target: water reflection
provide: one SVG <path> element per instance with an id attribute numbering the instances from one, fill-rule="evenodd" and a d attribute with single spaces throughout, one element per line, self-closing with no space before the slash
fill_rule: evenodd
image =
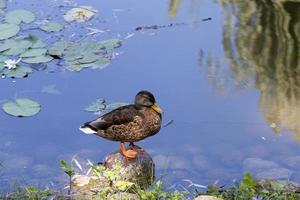
<path id="1" fill-rule="evenodd" d="M 180 0 L 170 0 L 169 5 L 168 12 L 169 16 L 175 17 L 177 14 L 180 3 Z"/>
<path id="2" fill-rule="evenodd" d="M 230 65 L 230 72 L 236 85 L 240 88 L 253 87 L 260 91 L 259 106 L 265 120 L 271 127 L 275 133 L 281 132 L 283 129 L 287 129 L 295 133 L 296 137 L 300 140 L 300 38 L 300 1 L 243 1 L 234 0 L 230 1 L 220 1 L 225 14 L 223 30 L 223 45 L 226 57 Z M 227 78 L 218 75 L 223 71 L 218 64 L 210 64 L 208 71 L 215 73 L 214 80 L 215 86 L 223 86 L 222 81 Z M 209 55 L 209 62 L 214 61 Z"/>

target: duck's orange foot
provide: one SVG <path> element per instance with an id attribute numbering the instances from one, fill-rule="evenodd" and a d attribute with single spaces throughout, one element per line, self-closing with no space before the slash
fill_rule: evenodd
<path id="1" fill-rule="evenodd" d="M 130 150 L 126 150 L 125 144 L 121 142 L 121 151 L 124 156 L 128 158 L 132 158 L 132 159 L 137 157 L 138 152 L 134 150 L 128 149 Z"/>
<path id="2" fill-rule="evenodd" d="M 132 141 L 129 145 L 130 148 L 136 151 L 144 151 L 144 149 L 142 147 L 135 145 Z"/>
<path id="3" fill-rule="evenodd" d="M 122 151 L 122 153 L 125 157 L 134 159 L 135 158 L 137 157 L 138 152 L 137 152 L 133 150 L 125 150 L 127 151 Z"/>

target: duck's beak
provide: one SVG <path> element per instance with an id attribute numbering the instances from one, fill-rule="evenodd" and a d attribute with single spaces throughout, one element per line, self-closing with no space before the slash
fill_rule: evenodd
<path id="1" fill-rule="evenodd" d="M 163 114 L 163 112 L 161 108 L 159 107 L 157 103 L 154 104 L 150 107 L 160 114 Z"/>

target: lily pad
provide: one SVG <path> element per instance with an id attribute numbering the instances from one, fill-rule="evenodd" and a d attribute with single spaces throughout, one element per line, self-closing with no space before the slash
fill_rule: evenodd
<path id="1" fill-rule="evenodd" d="M 46 54 L 47 50 L 48 49 L 28 49 L 28 50 L 24 52 L 21 54 L 20 55 L 21 58 L 36 57 L 41 56 L 45 54 Z"/>
<path id="2" fill-rule="evenodd" d="M 27 10 L 21 9 L 17 10 L 14 10 L 7 13 L 5 17 L 6 22 L 13 24 L 20 24 L 22 22 L 26 23 L 30 23 L 34 21 L 35 19 L 35 15 L 31 12 Z"/>
<path id="3" fill-rule="evenodd" d="M 38 102 L 25 98 L 19 98 L 21 99 L 16 99 L 16 101 L 14 102 L 8 102 L 4 104 L 3 105 L 2 107 L 5 112 L 10 115 L 18 117 L 27 117 L 35 115 L 39 112 L 40 112 L 41 108 L 40 104 Z"/>
<path id="4" fill-rule="evenodd" d="M 92 68 L 93 69 L 102 69 L 108 65 L 110 64 L 110 59 L 109 59 L 105 57 L 100 57 L 97 61 L 93 63 Z"/>
<path id="5" fill-rule="evenodd" d="M 56 85 L 54 84 L 50 85 L 48 85 L 43 87 L 42 90 L 43 93 L 53 94 L 58 95 L 62 93 L 60 91 L 56 89 Z"/>
<path id="6" fill-rule="evenodd" d="M 33 57 L 22 59 L 22 62 L 30 64 L 46 63 L 51 61 L 52 59 L 53 61 L 53 57 L 46 55 L 41 55 L 39 56 Z"/>
<path id="7" fill-rule="evenodd" d="M 64 17 L 65 21 L 70 22 L 74 21 L 79 22 L 84 22 L 90 20 L 98 11 L 92 7 L 88 6 L 82 6 L 74 8 L 73 8 L 66 13 L 65 13 Z"/>
<path id="8" fill-rule="evenodd" d="M 118 39 L 111 39 L 109 40 L 105 40 L 100 42 L 99 44 L 105 47 L 105 49 L 110 50 L 114 48 L 117 48 L 121 46 L 122 45 L 122 41 Z"/>
<path id="9" fill-rule="evenodd" d="M 98 112 L 105 109 L 106 105 L 105 104 L 105 100 L 103 99 L 100 99 L 96 100 L 96 102 L 94 102 L 90 105 L 84 109 L 85 111 L 92 112 Z"/>
<path id="10" fill-rule="evenodd" d="M 107 113 L 122 106 L 128 105 L 128 103 L 114 102 L 116 103 L 110 103 L 103 99 L 98 99 L 90 105 L 84 109 L 85 111 L 92 112 L 96 113 L 103 114 Z"/>
<path id="11" fill-rule="evenodd" d="M 29 48 L 31 47 L 32 43 L 30 41 L 18 39 L 14 39 L 10 40 L 6 40 L 4 44 L 7 48 L 8 47 L 10 48 L 1 54 L 9 56 L 13 55 L 15 56 L 19 55 L 19 54 L 24 52 Z"/>
<path id="12" fill-rule="evenodd" d="M 26 76 L 31 73 L 32 73 L 32 69 L 28 67 L 25 67 L 21 66 L 23 67 L 18 67 L 14 69 L 10 69 L 4 68 L 1 73 L 2 74 L 8 77 L 13 78 L 22 78 Z"/>
<path id="13" fill-rule="evenodd" d="M 59 24 L 61 23 L 53 22 L 48 22 L 44 24 L 39 27 L 42 30 L 48 32 L 58 32 L 62 30 L 63 29 L 63 25 Z"/>
<path id="14" fill-rule="evenodd" d="M 3 50 L 3 55 L 11 55 L 16 56 L 26 51 L 31 48 L 42 48 L 46 46 L 46 45 L 42 40 L 37 37 L 33 35 L 28 35 L 30 36 L 20 36 L 13 39 L 10 39 L 6 40 L 1 44 L 0 51 L 1 53 Z"/>
<path id="15" fill-rule="evenodd" d="M 0 24 L 0 40 L 2 40 L 10 38 L 14 36 L 20 31 L 20 27 L 17 25 L 16 24 L 4 23 L 5 24 Z"/>
<path id="16" fill-rule="evenodd" d="M 70 44 L 72 42 L 64 41 L 59 41 L 55 43 L 54 43 L 52 47 L 48 49 L 48 51 L 49 55 L 58 56 L 60 57 Z"/>
<path id="17" fill-rule="evenodd" d="M 85 64 L 92 63 L 98 60 L 100 56 L 99 55 L 91 54 L 90 54 L 83 55 L 83 58 L 77 61 L 81 64 Z"/>

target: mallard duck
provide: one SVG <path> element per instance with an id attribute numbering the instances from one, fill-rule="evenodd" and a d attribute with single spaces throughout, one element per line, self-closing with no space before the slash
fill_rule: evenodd
<path id="1" fill-rule="evenodd" d="M 80 127 L 80 130 L 87 134 L 94 134 L 96 135 L 112 141 L 120 141 L 121 147 L 121 151 L 124 156 L 130 158 L 136 158 L 138 151 L 138 147 L 133 143 L 144 139 L 147 137 L 152 136 L 159 132 L 161 127 L 162 111 L 156 102 L 153 94 L 147 91 L 139 91 L 135 97 L 134 104 L 123 106 L 116 109 L 92 121 L 86 123 Z M 126 151 L 125 142 L 129 142 L 131 148 Z"/>

